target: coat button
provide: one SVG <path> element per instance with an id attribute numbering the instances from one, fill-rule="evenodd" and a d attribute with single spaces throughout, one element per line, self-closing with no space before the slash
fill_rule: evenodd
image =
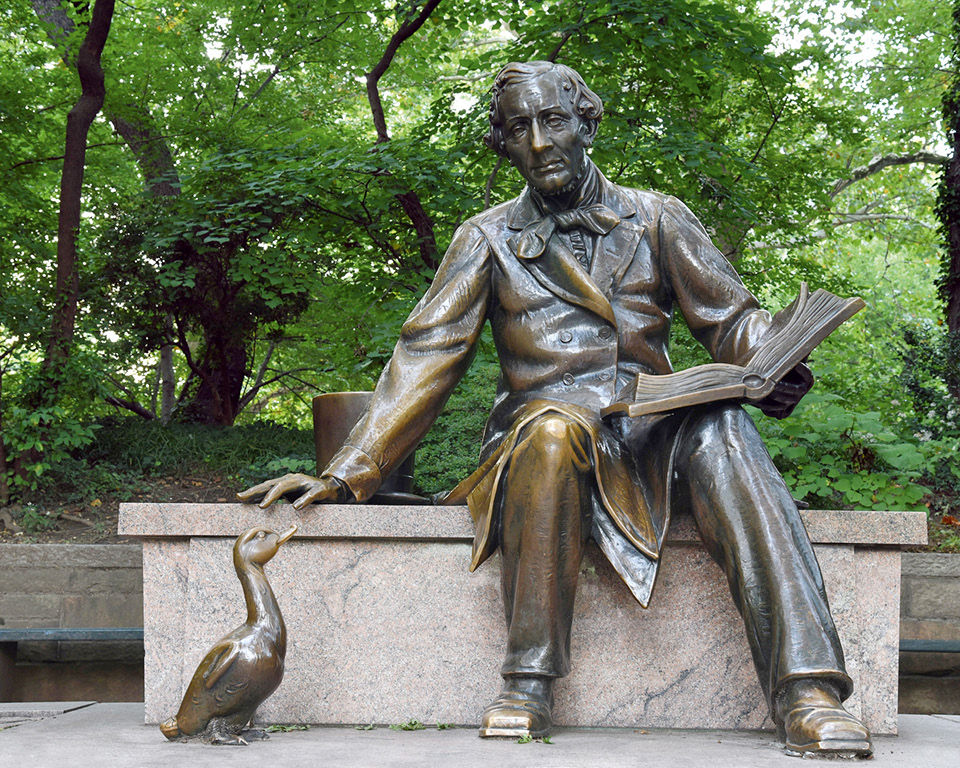
<path id="1" fill-rule="evenodd" d="M 608 372 L 602 372 L 599 377 L 601 381 L 610 381 L 612 378 L 612 374 Z"/>
<path id="2" fill-rule="evenodd" d="M 575 377 L 570 373 L 565 373 L 562 378 L 563 383 L 568 386 L 574 385 L 575 381 Z"/>
<path id="3" fill-rule="evenodd" d="M 566 343 L 571 342 L 573 338 L 573 334 L 568 331 L 561 332 L 559 337 L 561 342 Z"/>
<path id="4" fill-rule="evenodd" d="M 604 326 L 599 329 L 598 334 L 601 339 L 609 339 L 612 334 L 612 330 L 610 326 Z"/>

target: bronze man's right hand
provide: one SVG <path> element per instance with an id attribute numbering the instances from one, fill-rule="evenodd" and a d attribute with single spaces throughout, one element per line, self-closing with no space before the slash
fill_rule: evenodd
<path id="1" fill-rule="evenodd" d="M 238 493 L 237 497 L 241 502 L 250 503 L 262 498 L 259 502 L 260 508 L 265 508 L 282 497 L 297 496 L 293 503 L 294 508 L 301 509 L 309 503 L 318 502 L 336 502 L 342 498 L 341 485 L 335 478 L 329 477 L 316 478 L 312 476 L 296 473 L 268 480 Z"/>

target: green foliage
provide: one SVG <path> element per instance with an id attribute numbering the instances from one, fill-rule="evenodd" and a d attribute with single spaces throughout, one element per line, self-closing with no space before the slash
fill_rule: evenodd
<path id="1" fill-rule="evenodd" d="M 423 723 L 415 719 L 411 719 L 402 723 L 390 725 L 388 729 L 396 731 L 416 731 L 423 730 L 427 727 Z"/>
<path id="2" fill-rule="evenodd" d="M 920 0 L 830 2 L 686 0 L 441 4 L 424 27 L 401 46 L 380 84 L 390 141 L 377 144 L 364 81 L 409 9 L 400 3 L 359 10 L 340 1 L 254 5 L 227 0 L 143 1 L 116 16 L 105 56 L 108 102 L 91 132 L 80 243 L 81 293 L 76 360 L 64 374 L 65 395 L 43 412 L 26 409 L 43 352 L 54 282 L 57 161 L 77 79 L 26 3 L 0 10 L 0 51 L 9 76 L 0 80 L 0 148 L 8 165 L 0 198 L 0 436 L 8 455 L 22 458 L 15 494 L 51 481 L 96 488 L 128 487 L 138 474 L 185 473 L 198 466 L 253 481 L 288 471 L 313 470 L 309 399 L 316 392 L 372 388 L 392 350 L 400 325 L 431 277 L 398 194 L 415 191 L 431 220 L 440 251 L 465 218 L 520 191 L 520 179 L 482 147 L 491 74 L 505 61 L 550 57 L 578 68 L 605 101 L 605 115 L 592 156 L 612 180 L 678 195 L 698 214 L 765 306 L 775 309 L 793 299 L 800 281 L 866 299 L 871 308 L 817 349 L 812 361 L 819 385 L 793 418 L 781 423 L 759 419 L 779 465 L 812 504 L 914 505 L 920 488 L 935 489 L 948 506 L 958 482 L 956 401 L 950 397 L 950 352 L 936 323 L 941 308 L 934 288 L 941 261 L 933 222 L 933 172 L 895 165 L 834 195 L 834 183 L 879 154 L 942 150 L 942 97 L 950 83 L 951 5 Z M 488 335 L 472 368 L 418 452 L 417 484 L 429 492 L 448 488 L 473 470 L 498 371 Z M 240 412 L 235 432 L 123 421 L 102 400 L 108 394 L 158 414 L 158 350 L 172 341 L 182 415 L 204 381 L 225 374 Z M 671 354 L 677 369 L 705 361 L 677 317 Z M 143 146 L 118 142 L 118 119 L 142 131 Z M 178 193 L 154 194 L 158 178 Z"/>
<path id="3" fill-rule="evenodd" d="M 267 726 L 264 730 L 268 733 L 275 733 L 279 732 L 281 733 L 310 730 L 311 726 L 306 724 L 274 724 Z"/>
<path id="4" fill-rule="evenodd" d="M 23 506 L 18 522 L 21 528 L 25 534 L 30 535 L 44 532 L 51 529 L 56 526 L 56 519 L 48 513 L 41 513 L 35 506 L 27 504 Z"/>
<path id="5" fill-rule="evenodd" d="M 492 351 L 477 360 L 448 402 L 443 412 L 417 449 L 415 468 L 415 482 L 421 492 L 429 494 L 451 489 L 476 469 L 485 424 L 493 403 L 500 366 L 492 359 Z"/>
<path id="6" fill-rule="evenodd" d="M 98 365 L 86 355 L 76 355 L 54 374 L 59 378 L 61 396 L 57 402 L 49 402 L 36 394 L 50 380 L 41 374 L 39 364 L 31 360 L 30 349 L 25 349 L 9 358 L 3 378 L 7 388 L 13 395 L 0 399 L 0 415 L 3 427 L 0 437 L 8 457 L 17 457 L 8 464 L 5 480 L 13 498 L 25 490 L 36 491 L 51 470 L 91 443 L 98 427 L 83 418 L 93 399 L 103 391 L 98 376 Z"/>
<path id="7" fill-rule="evenodd" d="M 841 398 L 836 395 L 810 393 L 790 418 L 779 422 L 765 418 L 762 426 L 767 447 L 794 495 L 816 508 L 891 509 L 920 509 L 922 499 L 928 491 L 920 482 L 935 450 L 932 446 L 922 447 L 910 436 L 895 434 L 884 424 L 876 411 L 858 413 L 840 405 Z"/>
<path id="8" fill-rule="evenodd" d="M 315 469 L 315 464 L 307 464 L 313 452 L 312 431 L 295 430 L 264 422 L 230 428 L 196 424 L 185 424 L 165 426 L 155 421 L 144 421 L 131 418 L 109 423 L 97 432 L 95 440 L 84 453 L 89 463 L 108 462 L 119 470 L 143 474 L 184 476 L 200 466 L 206 471 L 237 477 L 243 481 L 264 479 L 267 467 L 278 470 L 287 467 Z"/>

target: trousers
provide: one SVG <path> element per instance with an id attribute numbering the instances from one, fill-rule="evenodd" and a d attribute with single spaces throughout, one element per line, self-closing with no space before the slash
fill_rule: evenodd
<path id="1" fill-rule="evenodd" d="M 792 679 L 814 677 L 831 679 L 845 699 L 853 689 L 845 670 L 841 646 L 830 611 L 819 566 L 794 500 L 771 459 L 750 416 L 739 405 L 725 404 L 698 409 L 688 416 L 676 446 L 672 495 L 675 509 L 689 508 L 706 548 L 726 576 L 735 605 L 741 615 L 760 683 L 771 709 L 777 692 Z M 570 417 L 552 411 L 535 419 L 522 430 L 507 466 L 499 503 L 499 532 L 502 561 L 502 589 L 508 636 L 503 676 L 530 675 L 561 677 L 569 672 L 572 617 L 580 563 L 591 529 L 593 478 L 587 432 Z"/>

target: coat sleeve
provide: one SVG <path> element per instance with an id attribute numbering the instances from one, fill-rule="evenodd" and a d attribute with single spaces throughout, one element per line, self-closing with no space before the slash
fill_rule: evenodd
<path id="1" fill-rule="evenodd" d="M 771 322 L 771 315 L 760 307 L 756 299 L 745 287 L 731 264 L 713 244 L 703 226 L 686 206 L 674 197 L 665 199 L 659 222 L 659 248 L 662 267 L 669 278 L 674 297 L 693 335 L 708 351 L 717 362 L 736 363 L 756 344 Z"/>
<path id="2" fill-rule="evenodd" d="M 430 288 L 416 306 L 404 324 L 392 356 L 381 375 L 367 410 L 322 474 L 337 478 L 349 487 L 358 502 L 374 494 L 383 480 L 415 447 L 429 429 L 472 360 L 487 312 L 491 285 L 491 253 L 486 239 L 476 226 L 467 223 L 456 232 Z"/>

